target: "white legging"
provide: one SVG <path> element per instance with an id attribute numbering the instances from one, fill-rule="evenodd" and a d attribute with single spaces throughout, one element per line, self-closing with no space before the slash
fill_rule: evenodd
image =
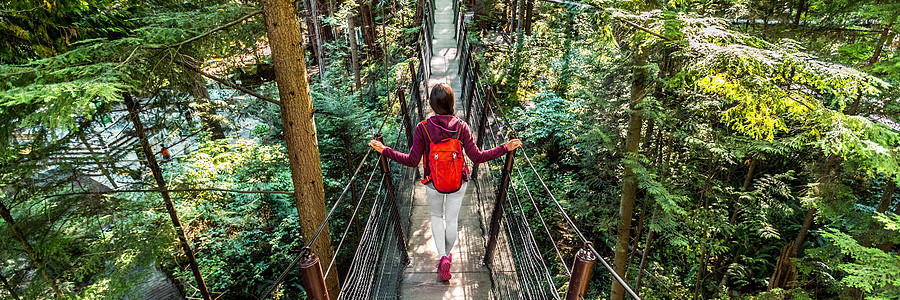
<path id="1" fill-rule="evenodd" d="M 448 256 L 454 245 L 458 237 L 458 221 L 462 200 L 468 183 L 464 181 L 458 191 L 450 194 L 443 194 L 434 189 L 430 182 L 426 190 L 426 195 L 430 209 L 431 223 L 433 235 L 438 254 L 441 256 Z"/>

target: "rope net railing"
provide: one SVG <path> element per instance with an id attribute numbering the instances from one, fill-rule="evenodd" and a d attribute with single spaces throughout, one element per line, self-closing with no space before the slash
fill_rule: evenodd
<path id="1" fill-rule="evenodd" d="M 472 172 L 479 174 L 476 180 L 480 205 L 488 209 L 495 197 L 504 197 L 493 204 L 503 206 L 500 222 L 503 235 L 496 237 L 498 250 L 490 257 L 485 259 L 486 263 L 491 262 L 492 274 L 495 285 L 494 292 L 499 298 L 560 299 L 562 280 L 571 281 L 582 273 L 578 266 L 567 264 L 566 252 L 582 247 L 575 255 L 576 262 L 588 258 L 592 261 L 599 261 L 611 280 L 623 285 L 627 294 L 633 299 L 641 299 L 602 257 L 573 221 L 549 188 L 533 163 L 526 147 L 522 145 L 509 159 L 508 174 L 503 174 L 505 166 L 497 162 L 488 162 L 486 170 L 475 167 Z M 479 66 L 472 56 L 472 47 L 466 39 L 467 29 L 462 18 L 464 14 L 460 10 L 457 14 L 458 46 L 462 92 L 461 99 L 466 106 L 465 120 L 471 124 L 478 124 L 479 144 L 485 148 L 494 147 L 517 135 L 516 130 L 490 100 L 494 91 L 479 79 Z M 536 198 L 542 203 L 551 203 L 549 209 L 555 218 L 565 220 L 566 228 L 583 245 L 564 245 L 562 239 L 555 239 L 547 220 L 551 216 L 546 214 L 548 207 L 539 203 Z M 494 179 L 506 175 L 509 179 L 508 191 L 499 192 Z M 536 235 L 549 242 L 553 248 L 539 247 Z M 539 184 L 538 189 L 533 190 L 526 181 L 526 175 L 533 179 L 531 185 Z M 572 297 L 570 285 L 568 299 L 585 297 L 577 291 Z M 568 246 L 569 251 L 560 250 L 560 246 Z M 483 224 L 493 221 L 484 219 Z"/>
<path id="2" fill-rule="evenodd" d="M 395 231 L 396 224 L 400 224 L 404 233 L 409 233 L 409 217 L 414 200 L 413 185 L 417 176 L 417 170 L 412 168 L 404 168 L 395 162 L 388 160 L 390 172 L 385 174 L 381 181 L 378 196 L 372 205 L 365 227 L 346 278 L 342 280 L 342 290 L 336 299 L 398 299 L 402 273 L 408 263 L 406 256 L 406 248 L 398 245 L 398 236 Z M 411 123 L 420 119 L 411 114 L 414 101 L 400 103 L 406 107 L 397 124 L 401 124 L 392 143 L 398 149 L 410 148 L 409 141 L 404 137 L 409 127 L 404 122 Z M 392 212 L 391 202 L 387 197 L 395 197 L 398 211 Z M 397 182 L 394 192 L 387 185 L 388 181 Z M 394 176 L 398 181 L 392 181 Z"/>
<path id="3" fill-rule="evenodd" d="M 317 292 L 316 288 L 307 286 L 307 279 L 319 280 L 324 289 L 324 279 L 333 272 L 337 272 L 336 261 L 339 254 L 346 251 L 345 247 L 351 227 L 364 215 L 365 228 L 359 235 L 358 244 L 352 255 L 352 260 L 344 278 L 339 278 L 341 289 L 339 295 L 329 295 L 333 299 L 398 299 L 402 274 L 409 262 L 406 245 L 410 214 L 414 199 L 413 183 L 418 175 L 416 169 L 402 168 L 396 163 L 376 154 L 377 160 L 370 162 L 371 171 L 343 229 L 331 261 L 321 262 L 319 273 L 313 273 L 314 278 L 304 278 L 304 286 L 308 294 Z M 408 86 L 409 94 L 404 94 L 402 87 L 397 89 L 397 95 L 391 95 L 383 117 L 378 123 L 376 138 L 381 139 L 381 131 L 393 116 L 398 127 L 396 133 L 388 138 L 394 138 L 392 145 L 399 149 L 410 147 L 411 139 L 401 138 L 405 135 L 410 136 L 413 125 L 424 117 L 423 102 L 427 95 L 427 85 L 431 72 L 432 40 L 434 0 L 423 0 L 423 24 L 419 35 L 416 59 L 409 62 L 410 81 Z M 317 233 L 308 240 L 283 271 L 265 291 L 260 299 L 265 299 L 306 259 L 312 255 L 310 247 L 331 220 L 337 207 L 342 203 L 361 169 L 369 162 L 370 149 L 360 162 L 352 176 L 318 228 Z M 394 106 L 394 96 L 402 110 L 395 116 L 390 113 Z M 311 299 L 320 299 L 315 295 L 309 295 Z M 376 190 L 374 180 L 379 178 Z"/>

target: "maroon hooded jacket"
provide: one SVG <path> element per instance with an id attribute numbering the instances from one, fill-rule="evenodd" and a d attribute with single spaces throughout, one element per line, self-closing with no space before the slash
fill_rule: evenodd
<path id="1" fill-rule="evenodd" d="M 416 126 L 412 145 L 408 154 L 402 153 L 388 147 L 384 148 L 382 155 L 403 165 L 411 167 L 417 167 L 422 159 L 424 153 L 429 146 L 429 142 L 426 129 L 434 141 L 439 141 L 445 138 L 454 137 L 456 133 L 457 124 L 459 127 L 459 139 L 466 154 L 474 164 L 480 164 L 498 158 L 508 152 L 505 144 L 496 147 L 486 151 L 480 151 L 473 140 L 472 135 L 468 126 L 464 121 L 452 115 L 435 115 L 430 118 L 424 127 L 421 123 Z M 429 174 L 429 164 L 424 166 L 425 174 Z M 468 181 L 468 173 L 463 173 L 463 179 Z"/>

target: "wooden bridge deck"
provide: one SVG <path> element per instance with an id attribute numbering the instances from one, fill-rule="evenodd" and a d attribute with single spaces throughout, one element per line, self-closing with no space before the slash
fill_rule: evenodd
<path id="1" fill-rule="evenodd" d="M 493 299 L 491 270 L 480 263 L 484 254 L 485 238 L 487 232 L 484 208 L 477 202 L 476 185 L 472 180 L 467 188 L 459 218 L 459 238 L 452 251 L 454 259 L 451 271 L 454 277 L 448 282 L 438 282 L 436 264 L 439 259 L 431 232 L 429 208 L 425 196 L 425 188 L 421 183 L 415 182 L 414 200 L 409 225 L 408 248 L 411 264 L 405 269 L 401 283 L 400 299 Z M 450 83 L 456 97 L 457 116 L 464 117 L 465 111 L 464 105 L 460 100 L 460 79 L 457 73 L 459 64 L 454 36 L 455 27 L 452 0 L 436 0 L 435 5 L 434 46 L 431 64 L 432 72 L 429 87 L 440 82 Z M 426 103 L 425 110 L 431 116 L 430 107 Z"/>

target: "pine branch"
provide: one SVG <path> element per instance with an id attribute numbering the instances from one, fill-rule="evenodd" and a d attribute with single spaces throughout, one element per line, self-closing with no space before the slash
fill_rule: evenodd
<path id="1" fill-rule="evenodd" d="M 672 39 L 661 34 L 652 31 L 652 30 L 648 29 L 630 21 L 620 17 L 615 17 L 613 18 L 629 26 L 634 28 L 645 32 L 664 40 L 667 41 L 671 42 L 673 40 Z"/>
<path id="2" fill-rule="evenodd" d="M 219 31 L 226 29 L 230 27 L 238 24 L 256 15 L 262 13 L 262 10 L 257 10 L 246 15 L 238 19 L 218 27 L 212 29 L 205 32 L 201 34 L 180 42 L 174 44 L 162 46 L 156 46 L 150 48 L 172 48 L 179 47 L 191 42 L 195 41 Z"/>
<path id="3" fill-rule="evenodd" d="M 223 192 L 249 194 L 283 194 L 290 195 L 294 192 L 282 191 L 246 191 L 215 188 L 196 188 L 194 189 L 169 189 L 168 192 L 202 192 L 206 191 Z M 147 193 L 151 192 L 155 193 L 160 191 L 157 189 L 127 189 L 125 190 L 101 191 L 88 191 L 57 194 L 46 196 L 49 197 L 58 197 L 82 195 L 97 195 L 123 193 Z"/>
<path id="4" fill-rule="evenodd" d="M 204 72 L 196 67 L 190 65 L 186 63 L 181 61 L 175 62 L 187 70 L 194 72 L 234 89 L 236 89 L 253 96 L 259 99 L 281 106 L 281 102 L 277 100 L 265 96 L 248 89 L 232 83 L 228 81 L 213 75 Z"/>

